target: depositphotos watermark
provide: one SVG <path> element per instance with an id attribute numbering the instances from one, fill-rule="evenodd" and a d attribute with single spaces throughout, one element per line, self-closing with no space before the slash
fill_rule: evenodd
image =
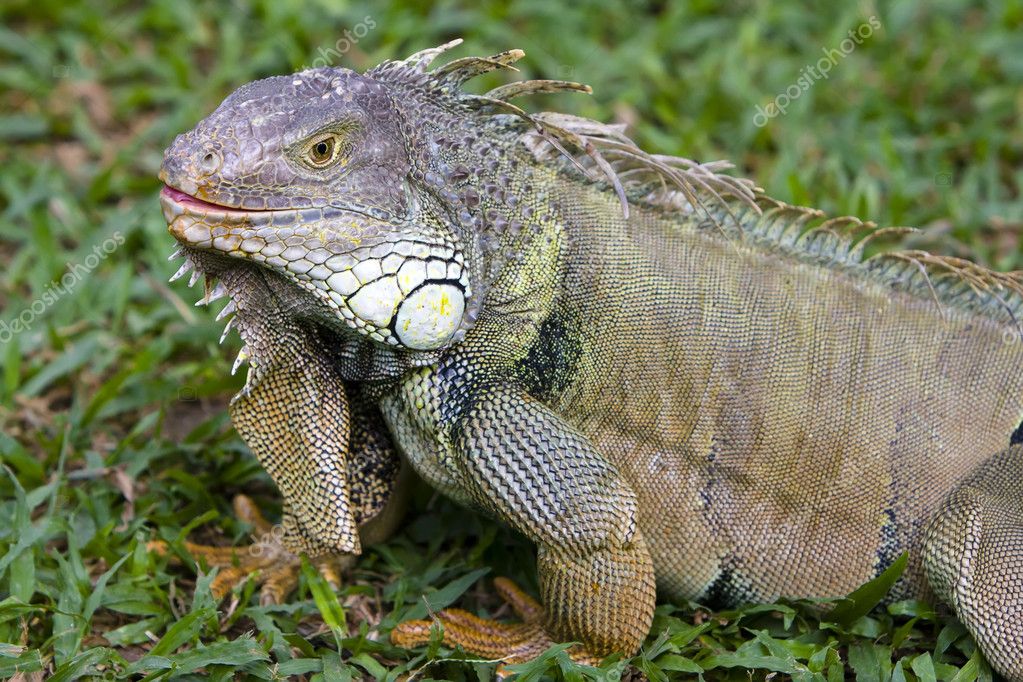
<path id="1" fill-rule="evenodd" d="M 822 48 L 823 56 L 815 64 L 806 66 L 800 69 L 798 78 L 764 107 L 757 105 L 753 120 L 754 125 L 759 128 L 767 124 L 769 120 L 779 115 L 784 115 L 791 103 L 812 87 L 817 81 L 828 78 L 830 72 L 842 58 L 846 57 L 865 41 L 871 37 L 875 31 L 881 29 L 881 21 L 873 14 L 867 21 L 848 31 L 848 38 L 842 40 L 837 48 Z"/>
<path id="2" fill-rule="evenodd" d="M 37 317 L 41 315 L 62 297 L 72 292 L 76 286 L 104 260 L 126 241 L 121 232 L 115 231 L 112 237 L 93 247 L 92 252 L 79 263 L 65 263 L 68 269 L 60 279 L 52 282 L 43 293 L 11 320 L 0 320 L 0 345 L 6 344 L 16 335 L 30 330 Z"/>
<path id="3" fill-rule="evenodd" d="M 334 64 L 372 30 L 376 28 L 377 24 L 371 15 L 368 15 L 350 29 L 345 30 L 342 37 L 337 40 L 332 48 L 325 49 L 320 46 L 317 50 L 320 56 L 314 59 L 311 64 L 303 66 L 301 70 L 312 68 L 321 68 L 330 66 Z"/>

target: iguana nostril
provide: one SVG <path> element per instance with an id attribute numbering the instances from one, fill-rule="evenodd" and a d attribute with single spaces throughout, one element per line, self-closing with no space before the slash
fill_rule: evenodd
<path id="1" fill-rule="evenodd" d="M 199 170 L 205 175 L 211 175 L 219 170 L 221 163 L 221 157 L 219 153 L 213 150 L 208 151 L 200 158 L 198 166 Z"/>

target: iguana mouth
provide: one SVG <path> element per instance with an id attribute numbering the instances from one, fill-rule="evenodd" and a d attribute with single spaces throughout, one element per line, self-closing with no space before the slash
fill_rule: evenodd
<path id="1" fill-rule="evenodd" d="M 160 192 L 160 201 L 164 216 L 173 234 L 180 239 L 187 238 L 184 230 L 175 231 L 174 224 L 183 216 L 211 225 L 219 224 L 260 223 L 263 219 L 253 217 L 261 213 L 269 223 L 272 214 L 296 210 L 288 208 L 278 210 L 243 208 L 210 202 L 166 184 Z"/>
<path id="2" fill-rule="evenodd" d="M 251 208 L 212 202 L 177 188 L 169 184 L 165 184 L 160 193 L 160 200 L 163 213 L 168 225 L 172 224 L 175 218 L 183 215 L 210 220 L 219 220 L 226 223 L 240 223 L 259 224 L 272 221 L 272 216 L 305 211 L 319 211 L 323 209 L 311 206 L 267 208 Z M 363 216 L 369 219 L 380 219 L 381 215 L 356 204 L 348 204 L 341 206 L 331 206 L 335 210 Z"/>
<path id="3" fill-rule="evenodd" d="M 259 211 L 259 209 L 245 209 L 210 202 L 166 184 L 161 190 L 160 197 L 165 216 L 169 224 L 173 218 L 186 212 L 200 214 L 206 214 L 210 212 L 218 212 L 246 214 Z"/>

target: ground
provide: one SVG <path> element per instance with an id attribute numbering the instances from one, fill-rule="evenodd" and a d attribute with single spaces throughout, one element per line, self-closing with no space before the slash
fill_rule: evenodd
<path id="1" fill-rule="evenodd" d="M 424 492 L 397 538 L 367 551 L 336 595 L 310 571 L 288 604 L 261 608 L 251 586 L 218 606 L 194 566 L 172 566 L 144 550 L 149 538 L 243 544 L 250 531 L 229 517 L 231 496 L 245 491 L 275 514 L 275 489 L 229 426 L 224 407 L 242 380 L 229 374 L 238 336 L 218 346 L 220 326 L 181 281 L 169 286 L 171 242 L 156 201 L 161 150 L 238 86 L 254 78 L 329 63 L 358 69 L 460 36 L 467 41 L 453 56 L 525 48 L 521 76 L 576 79 L 592 84 L 596 94 L 541 98 L 529 104 L 624 122 L 647 149 L 705 160 L 729 157 L 775 197 L 891 224 L 923 227 L 914 244 L 1006 269 L 1020 267 L 1023 220 L 1023 6 L 1019 2 L 775 3 L 740 1 L 724 12 L 711 3 L 582 2 L 564 6 L 545 0 L 425 4 L 237 0 L 220 4 L 165 0 L 100 3 L 10 0 L 0 10 L 0 421 L 0 675 L 31 679 L 120 678 L 489 679 L 495 667 L 437 647 L 415 655 L 390 647 L 387 633 L 395 623 L 453 602 L 481 613 L 506 614 L 486 591 L 495 566 L 535 591 L 530 548 L 515 536 Z M 676 679 L 764 679 L 774 674 L 798 679 L 967 680 L 991 677 L 959 623 L 921 603 L 903 602 L 863 615 L 884 588 L 875 584 L 836 612 L 817 604 L 782 604 L 715 613 L 693 604 L 664 605 L 641 655 L 593 669 L 574 668 L 558 651 L 519 670 L 522 679 Z"/>

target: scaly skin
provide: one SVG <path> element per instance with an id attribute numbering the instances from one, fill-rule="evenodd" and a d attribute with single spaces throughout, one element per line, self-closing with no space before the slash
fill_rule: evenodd
<path id="1" fill-rule="evenodd" d="M 352 421 L 389 436 L 403 459 L 432 487 L 517 529 L 536 543 L 542 606 L 499 582 L 523 623 L 494 625 L 453 609 L 438 615 L 448 644 L 511 661 L 533 657 L 553 641 L 576 641 L 579 659 L 636 651 L 650 628 L 657 587 L 666 595 L 722 602 L 844 595 L 908 551 L 911 562 L 892 597 L 939 597 L 952 604 L 997 670 L 1023 680 L 1023 560 L 1018 449 L 1008 447 L 1023 415 L 1023 349 L 1016 320 L 1023 318 L 1023 278 L 920 252 L 890 252 L 864 260 L 862 236 L 874 234 L 870 225 L 774 202 L 745 182 L 715 172 L 723 166 L 647 154 L 614 127 L 558 114 L 527 115 L 507 101 L 518 94 L 586 88 L 554 80 L 514 83 L 478 97 L 461 90 L 464 81 L 522 57 L 518 50 L 426 69 L 446 45 L 360 74 L 328 67 L 248 84 L 168 149 L 162 170 L 164 214 L 191 267 L 221 279 L 238 311 L 252 369 L 231 417 L 284 494 L 287 552 L 357 554 L 360 528 L 398 498 L 391 448 L 356 445 Z M 427 641 L 431 621 L 399 625 L 391 637 L 409 647 Z M 352 395 L 370 407 L 351 412 Z"/>

